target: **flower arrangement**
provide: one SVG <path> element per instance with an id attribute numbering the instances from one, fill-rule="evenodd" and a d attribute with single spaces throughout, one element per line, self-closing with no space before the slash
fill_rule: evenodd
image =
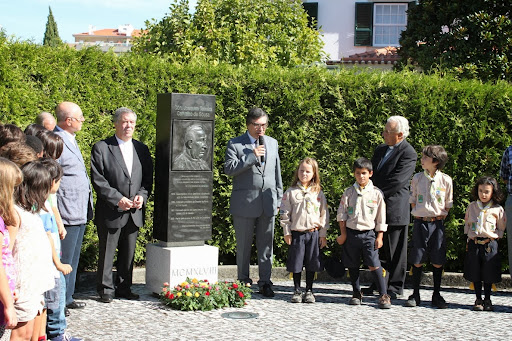
<path id="1" fill-rule="evenodd" d="M 172 289 L 168 283 L 164 283 L 160 296 L 162 303 L 174 309 L 188 311 L 198 310 L 207 311 L 220 308 L 229 307 L 242 307 L 247 304 L 246 299 L 250 298 L 252 291 L 249 286 L 246 286 L 238 281 L 234 282 L 217 282 L 213 284 L 209 283 L 208 280 L 200 280 L 187 278 L 186 280 Z"/>

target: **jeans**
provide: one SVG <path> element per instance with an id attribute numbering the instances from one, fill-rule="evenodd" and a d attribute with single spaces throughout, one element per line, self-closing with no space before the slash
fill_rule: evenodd
<path id="1" fill-rule="evenodd" d="M 66 327 L 65 309 L 66 301 L 65 299 L 66 295 L 66 282 L 63 274 L 60 272 L 60 279 L 56 281 L 56 286 L 53 290 L 57 291 L 56 299 L 58 299 L 58 308 L 52 309 L 51 305 L 48 305 L 47 312 L 47 329 L 46 331 L 48 339 L 50 340 L 64 334 Z"/>
<path id="2" fill-rule="evenodd" d="M 512 278 L 512 195 L 510 194 L 509 194 L 506 200 L 505 205 L 505 211 L 507 220 L 506 223 L 507 239 L 508 249 L 509 271 Z"/>
<path id="3" fill-rule="evenodd" d="M 72 267 L 72 272 L 69 274 L 64 276 L 66 283 L 66 305 L 73 303 L 73 295 L 75 290 L 75 286 L 77 273 L 77 269 L 79 262 L 81 247 L 85 230 L 85 223 L 80 225 L 64 225 L 66 229 L 67 233 L 66 237 L 61 241 L 61 262 L 65 264 L 70 264 Z"/>

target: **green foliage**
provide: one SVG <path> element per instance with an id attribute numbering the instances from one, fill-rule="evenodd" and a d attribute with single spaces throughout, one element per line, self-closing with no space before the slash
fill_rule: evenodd
<path id="1" fill-rule="evenodd" d="M 49 13 L 46 25 L 46 28 L 43 41 L 43 45 L 45 46 L 56 47 L 62 45 L 63 43 L 59 36 L 58 31 L 57 24 L 54 19 L 51 9 L 51 7 L 49 7 Z"/>
<path id="2" fill-rule="evenodd" d="M 445 72 L 451 72 L 462 78 L 476 78 L 484 80 L 512 80 L 512 32 L 511 5 L 509 0 L 475 0 L 471 1 L 459 0 L 449 2 L 438 0 L 421 0 L 418 5 L 409 10 L 407 30 L 402 33 L 399 53 L 402 58 L 401 69 L 413 61 L 426 71 L 439 70 Z"/>
<path id="3" fill-rule="evenodd" d="M 170 7 L 170 13 L 159 22 L 146 22 L 147 34 L 135 40 L 132 51 L 142 53 L 165 54 L 175 61 L 187 62 L 196 58 L 205 59 L 215 64 L 225 62 L 237 65 L 251 64 L 265 66 L 272 64 L 287 66 L 312 63 L 320 60 L 322 47 L 319 33 L 308 26 L 308 20 L 300 0 L 263 0 L 259 1 L 243 0 L 199 0 L 194 15 L 190 14 L 188 0 L 174 0 Z"/>
<path id="4" fill-rule="evenodd" d="M 114 131 L 110 118 L 111 113 L 120 106 L 131 107 L 138 115 L 136 138 L 147 144 L 153 154 L 155 145 L 156 97 L 158 93 L 172 92 L 216 95 L 213 204 L 213 238 L 207 243 L 219 247 L 221 262 L 234 264 L 235 237 L 228 209 L 232 179 L 223 173 L 225 147 L 229 139 L 245 132 L 245 118 L 248 108 L 259 106 L 268 112 L 270 125 L 266 133 L 279 141 L 283 181 L 287 189 L 298 161 L 307 156 L 315 157 L 319 162 L 323 188 L 329 204 L 331 228 L 328 234 L 328 254 L 339 249 L 334 240 L 338 233 L 336 212 L 342 192 L 354 182 L 350 167 L 354 159 L 360 156 L 371 157 L 376 146 L 382 142 L 381 133 L 388 116 L 396 114 L 407 117 L 411 124 L 410 142 L 419 153 L 424 145 L 435 143 L 445 146 L 450 158 L 444 171 L 454 179 L 454 204 L 447 221 L 448 259 L 447 270 L 461 271 L 465 252 L 465 239 L 462 226 L 465 210 L 470 201 L 469 192 L 476 178 L 485 174 L 497 177 L 502 153 L 512 142 L 512 85 L 506 82 L 488 84 L 473 80 L 461 81 L 448 77 L 421 75 L 412 72 L 388 73 L 339 70 L 332 72 L 322 68 L 240 67 L 224 64 L 214 65 L 196 60 L 188 64 L 170 63 L 168 59 L 155 56 L 130 55 L 118 56 L 91 48 L 78 51 L 67 48 L 52 49 L 24 42 L 18 43 L 2 42 L 0 46 L 0 122 L 12 122 L 23 128 L 34 120 L 37 113 L 52 110 L 61 100 L 75 101 L 83 110 L 86 120 L 77 137 L 87 165 L 89 163 L 91 146 L 98 141 L 112 135 Z M 153 196 L 149 199 L 144 228 L 140 230 L 136 253 L 136 263 L 145 263 L 145 244 L 152 241 Z M 82 250 L 82 267 L 92 268 L 96 265 L 97 251 L 96 228 L 89 222 Z M 276 265 L 286 261 L 288 247 L 284 244 L 281 229 L 276 221 L 274 252 Z M 501 250 L 506 267 L 506 247 L 503 243 Z"/>

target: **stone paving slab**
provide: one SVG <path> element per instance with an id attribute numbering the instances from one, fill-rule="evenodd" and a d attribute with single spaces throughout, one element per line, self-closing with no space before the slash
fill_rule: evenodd
<path id="1" fill-rule="evenodd" d="M 98 297 L 93 290 L 83 291 L 76 294 L 78 300 L 86 302 L 87 306 L 83 309 L 71 311 L 71 315 L 68 319 L 68 330 L 74 336 L 79 336 L 89 340 L 304 340 L 485 340 L 489 339 L 512 340 L 512 291 L 493 292 L 492 300 L 495 308 L 495 312 L 473 312 L 474 294 L 466 288 L 458 287 L 445 288 L 442 294 L 449 305 L 448 309 L 441 310 L 430 307 L 431 289 L 427 288 L 421 290 L 422 302 L 421 307 L 409 308 L 403 306 L 405 299 L 393 300 L 393 307 L 388 310 L 377 309 L 377 296 L 365 297 L 361 306 L 349 306 L 348 301 L 351 296 L 351 286 L 345 283 L 315 283 L 314 288 L 317 304 L 295 304 L 289 303 L 293 289 L 293 281 L 281 281 L 274 284 L 276 298 L 268 299 L 254 293 L 247 306 L 240 309 L 232 308 L 207 312 L 186 312 L 176 311 L 161 305 L 156 297 L 146 289 L 144 283 L 134 284 L 133 291 L 141 295 L 140 301 L 116 300 L 109 305 L 97 301 Z M 223 312 L 255 312 L 259 317 L 250 319 L 229 319 L 222 317 Z M 409 295 L 412 291 L 408 288 L 405 293 Z"/>

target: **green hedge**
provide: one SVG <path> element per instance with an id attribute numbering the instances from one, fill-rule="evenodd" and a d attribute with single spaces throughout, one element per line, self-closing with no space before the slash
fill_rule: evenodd
<path id="1" fill-rule="evenodd" d="M 376 144 L 382 143 L 381 132 L 389 115 L 405 115 L 411 122 L 410 142 L 419 152 L 425 144 L 443 144 L 451 157 L 444 171 L 453 177 L 455 203 L 447 222 L 449 270 L 461 271 L 465 249 L 465 238 L 462 225 L 465 209 L 470 201 L 469 193 L 476 177 L 485 174 L 498 176 L 501 156 L 505 148 L 511 144 L 512 86 L 506 82 L 495 85 L 408 73 L 349 71 L 329 71 L 323 68 L 237 68 L 225 65 L 209 65 L 198 62 L 187 65 L 171 64 L 164 58 L 127 55 L 120 57 L 93 49 L 77 51 L 67 48 L 48 48 L 31 44 L 0 41 L 0 122 L 12 122 L 25 128 L 41 110 L 50 111 L 62 100 L 77 102 L 83 110 L 86 120 L 78 140 L 87 163 L 94 142 L 113 134 L 110 115 L 117 107 L 128 106 L 139 114 L 137 137 L 154 151 L 155 135 L 156 94 L 167 92 L 214 94 L 217 99 L 214 165 L 214 189 L 213 238 L 209 243 L 219 246 L 222 263 L 233 263 L 235 251 L 234 234 L 228 209 L 232 180 L 223 173 L 225 147 L 229 139 L 244 132 L 246 110 L 256 104 L 269 113 L 270 123 L 267 133 L 279 140 L 283 180 L 287 189 L 298 161 L 307 155 L 317 158 L 321 169 L 323 187 L 330 206 L 331 224 L 328 253 L 338 249 L 334 241 L 338 231 L 335 215 L 339 200 L 344 189 L 353 183 L 350 164 L 359 156 L 371 157 Z M 83 248 L 82 267 L 95 268 L 97 253 L 97 238 L 94 226 L 89 224 Z M 145 245 L 151 238 L 153 203 L 151 197 L 145 227 L 141 230 L 136 255 L 136 262 L 144 263 Z M 287 249 L 283 241 L 281 231 L 276 223 L 275 263 L 285 263 Z M 502 242 L 501 248 L 505 267 L 506 245 Z"/>

